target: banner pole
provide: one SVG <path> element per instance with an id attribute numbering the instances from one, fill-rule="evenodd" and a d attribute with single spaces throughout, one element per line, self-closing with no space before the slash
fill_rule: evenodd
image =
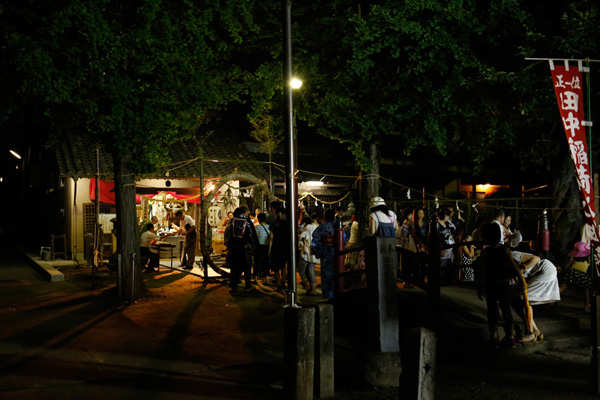
<path id="1" fill-rule="evenodd" d="M 592 166 L 592 153 L 591 130 L 592 125 L 591 112 L 591 81 L 589 64 L 600 60 L 578 59 L 526 58 L 531 61 L 548 61 L 550 66 L 553 79 L 553 84 L 557 98 L 575 169 L 577 170 L 579 190 L 582 198 L 583 209 L 586 219 L 586 228 L 591 227 L 590 238 L 590 249 L 592 270 L 589 276 L 592 280 L 591 295 L 591 304 L 592 308 L 590 324 L 591 328 L 591 363 L 592 375 L 590 380 L 592 393 L 600 394 L 600 322 L 598 314 L 600 310 L 600 272 L 599 268 L 600 262 L 596 263 L 596 257 L 600 256 L 598 249 L 594 252 L 594 247 L 600 247 L 596 214 L 596 188 Z M 575 81 L 563 81 L 563 74 L 566 80 L 571 79 L 573 75 L 569 72 L 569 62 L 577 62 L 578 66 L 577 72 L 584 82 L 585 88 L 576 86 Z M 576 154 L 587 140 L 587 154 L 581 154 L 582 157 L 587 155 L 587 160 L 581 160 Z M 558 65 L 555 66 L 555 61 L 564 63 L 564 68 L 559 69 Z M 585 132 L 578 130 L 582 126 L 587 127 Z M 587 100 L 587 108 L 585 105 L 583 100 Z M 565 89 L 570 85 L 569 92 Z M 575 102 L 579 103 L 579 110 Z"/>
<path id="2" fill-rule="evenodd" d="M 595 257 L 594 252 L 594 246 L 590 246 L 591 262 L 594 268 L 591 268 L 592 280 L 592 316 L 593 320 L 591 321 L 592 333 L 592 378 L 591 380 L 593 393 L 600 393 L 600 371 L 599 342 L 600 322 L 598 313 L 600 308 L 600 297 L 598 296 L 599 284 L 599 278 L 597 269 L 594 261 Z M 589 59 L 585 59 L 585 74 L 586 100 L 587 103 L 586 112 L 586 128 L 588 147 L 588 156 L 589 160 L 590 176 L 593 182 L 592 152 L 591 131 L 592 126 L 591 107 L 591 79 L 589 65 Z"/>
<path id="3" fill-rule="evenodd" d="M 592 137 L 591 133 L 592 127 L 591 102 L 591 76 L 589 64 L 590 62 L 589 58 L 586 58 L 584 70 L 585 74 L 586 100 L 587 104 L 586 111 L 586 129 L 588 148 L 588 158 L 590 173 L 590 177 L 592 186 L 593 188 L 593 181 L 594 177 L 593 168 L 592 143 Z M 593 268 L 593 289 L 595 298 L 600 289 L 598 272 L 597 268 Z M 592 263 L 594 263 L 594 250 L 593 246 L 590 246 L 590 252 Z M 594 197 L 598 195 L 595 192 Z M 592 200 L 595 205 L 595 199 Z M 594 218 L 596 221 L 596 217 L 594 214 Z M 598 211 L 596 208 L 596 214 Z"/>
<path id="4" fill-rule="evenodd" d="M 532 61 L 545 61 L 553 60 L 561 61 L 565 59 L 557 58 L 525 58 L 525 60 Z M 588 67 L 590 62 L 600 62 L 600 60 L 592 60 L 588 58 L 584 58 L 586 59 L 567 59 L 570 61 L 585 61 L 588 65 Z"/>

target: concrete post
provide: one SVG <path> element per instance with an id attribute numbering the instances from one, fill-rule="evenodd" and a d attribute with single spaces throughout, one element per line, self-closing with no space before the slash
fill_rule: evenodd
<path id="1" fill-rule="evenodd" d="M 424 328 L 416 328 L 403 332 L 401 351 L 402 353 L 402 373 L 400 377 L 399 398 L 410 400 L 433 400 L 435 393 L 436 352 L 437 338 L 435 333 Z"/>
<path id="2" fill-rule="evenodd" d="M 284 311 L 284 366 L 285 370 L 284 381 L 284 395 L 285 399 L 296 400 L 313 400 L 314 368 L 315 330 L 315 308 L 286 307 Z"/>
<path id="3" fill-rule="evenodd" d="M 336 254 L 334 259 L 335 263 L 335 273 L 338 275 L 335 281 L 335 292 L 336 294 L 344 292 L 344 277 L 339 275 L 344 272 L 345 264 L 345 255 Z M 344 234 L 341 220 L 336 220 L 335 225 L 335 231 L 334 240 L 335 248 L 336 252 L 340 252 L 344 250 Z"/>
<path id="4" fill-rule="evenodd" d="M 395 238 L 386 238 L 376 236 L 364 239 L 366 250 L 367 294 L 367 322 L 368 326 L 367 339 L 367 353 L 365 359 L 365 380 L 367 385 L 375 387 L 392 386 L 398 386 L 401 369 L 400 363 L 398 314 L 396 272 L 398 265 Z"/>
<path id="5" fill-rule="evenodd" d="M 329 399 L 334 397 L 334 314 L 333 305 L 329 304 L 319 304 L 314 306 L 316 311 L 315 358 L 314 385 L 314 397 L 321 399 Z"/>
<path id="6" fill-rule="evenodd" d="M 441 259 L 440 261 L 441 246 L 439 233 L 437 229 L 437 223 L 438 219 L 436 214 L 432 214 L 430 220 L 428 242 L 428 270 L 427 275 L 428 279 L 427 290 L 427 299 L 429 315 L 429 326 L 433 326 L 436 332 L 438 328 L 440 317 L 441 279 L 440 281 L 441 269 Z"/>

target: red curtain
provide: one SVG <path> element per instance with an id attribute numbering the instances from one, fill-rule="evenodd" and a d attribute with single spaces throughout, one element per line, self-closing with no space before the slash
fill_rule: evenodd
<path id="1" fill-rule="evenodd" d="M 115 200 L 114 183 L 101 180 L 99 180 L 99 201 L 103 203 L 115 204 Z M 96 182 L 96 178 L 91 178 L 89 188 L 89 197 L 91 201 L 96 201 L 95 190 Z M 136 202 L 141 203 L 141 197 L 136 195 Z"/>

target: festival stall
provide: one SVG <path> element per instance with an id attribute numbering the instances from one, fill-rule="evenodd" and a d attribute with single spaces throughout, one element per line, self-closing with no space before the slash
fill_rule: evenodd
<path id="1" fill-rule="evenodd" d="M 155 194 L 146 194 L 140 195 L 141 201 L 138 207 L 138 220 L 140 224 L 140 228 L 154 217 L 158 218 L 157 225 L 157 233 L 163 235 L 174 233 L 174 227 L 179 225 L 179 221 L 175 218 L 175 214 L 178 210 L 182 210 L 187 214 L 193 217 L 196 222 L 196 228 L 200 230 L 200 216 L 201 212 L 200 207 L 201 200 L 199 195 L 180 194 L 175 191 L 159 191 Z M 225 252 L 225 248 L 223 242 L 223 218 L 226 214 L 223 201 L 219 201 L 218 196 L 209 209 L 208 215 L 212 241 L 213 254 L 220 254 Z M 179 248 L 183 239 L 178 235 L 165 236 L 163 240 L 170 244 L 175 244 Z M 224 205 L 230 205 L 226 201 Z"/>

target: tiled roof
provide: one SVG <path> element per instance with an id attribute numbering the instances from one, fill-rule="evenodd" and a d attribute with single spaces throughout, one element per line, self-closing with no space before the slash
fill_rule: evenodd
<path id="1" fill-rule="evenodd" d="M 250 173 L 261 179 L 268 179 L 268 165 L 265 161 L 267 157 L 258 153 L 250 154 L 242 141 L 230 134 L 219 133 L 212 136 L 203 145 L 204 169 L 204 176 L 208 178 L 216 178 L 224 176 L 232 172 L 236 169 L 241 172 Z M 96 172 L 96 149 L 82 138 L 76 137 L 69 137 L 61 142 L 55 151 L 60 175 L 64 177 L 94 177 Z M 164 178 L 168 169 L 170 178 L 196 178 L 200 176 L 199 146 L 197 140 L 195 138 L 175 143 L 169 147 L 169 156 L 171 160 L 167 166 L 162 167 L 160 172 L 147 178 Z M 113 176 L 113 171 L 112 155 L 101 149 L 99 153 L 99 167 L 101 176 Z"/>
<path id="2" fill-rule="evenodd" d="M 205 178 L 216 178 L 224 176 L 232 172 L 236 169 L 241 172 L 249 173 L 261 179 L 268 179 L 268 165 L 266 161 L 266 157 L 259 154 L 249 154 L 240 138 L 232 134 L 216 133 L 203 142 L 204 174 Z M 171 163 L 163 168 L 169 171 L 169 178 L 196 178 L 200 176 L 199 145 L 195 138 L 170 145 L 169 152 Z"/>
<path id="3" fill-rule="evenodd" d="M 260 151 L 260 144 L 251 141 L 250 137 L 230 132 L 217 132 L 205 140 L 203 147 L 204 178 L 220 178 L 233 172 L 236 168 L 240 172 L 250 173 L 260 179 L 269 180 L 268 155 Z M 334 142 L 326 145 L 297 145 L 298 173 L 298 181 L 319 180 L 325 176 L 324 181 L 332 183 L 353 183 L 357 174 L 353 164 L 353 160 L 345 146 Z M 61 142 L 55 151 L 60 175 L 64 177 L 94 177 L 96 172 L 96 150 L 85 138 L 69 137 Z M 170 162 L 156 173 L 145 178 L 165 178 L 167 170 L 171 179 L 199 178 L 200 174 L 199 148 L 198 141 L 194 138 L 172 144 L 169 148 Z M 280 182 L 285 180 L 285 162 L 284 147 L 282 143 L 274 152 L 272 156 L 275 164 L 272 169 L 273 179 Z M 113 176 L 112 155 L 100 149 L 100 176 L 109 178 Z"/>
<path id="4" fill-rule="evenodd" d="M 324 181 L 334 183 L 353 183 L 358 175 L 354 163 L 354 159 L 344 145 L 332 141 L 326 145 L 313 144 L 309 145 L 297 145 L 296 151 L 297 155 L 297 168 L 299 171 L 297 174 L 298 181 L 320 180 L 324 177 Z M 285 170 L 286 158 L 284 152 L 284 145 L 280 144 L 275 150 L 272 155 L 272 159 L 275 164 L 273 168 L 274 181 L 283 181 L 285 178 Z M 260 153 L 260 145 L 255 142 L 245 142 L 245 148 L 255 160 L 261 157 L 266 160 L 269 158 L 264 154 Z"/>
<path id="5" fill-rule="evenodd" d="M 62 139 L 55 150 L 59 171 L 60 177 L 70 177 L 79 178 L 94 177 L 97 169 L 96 162 L 96 148 L 92 146 L 81 136 L 70 136 Z M 112 175 L 113 168 L 112 155 L 104 151 L 99 151 L 99 168 L 101 176 Z"/>

